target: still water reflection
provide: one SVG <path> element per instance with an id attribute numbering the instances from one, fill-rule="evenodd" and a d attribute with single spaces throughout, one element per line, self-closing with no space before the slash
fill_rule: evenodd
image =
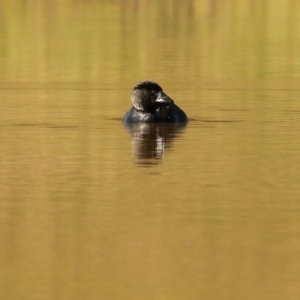
<path id="1" fill-rule="evenodd" d="M 187 124 L 166 124 L 164 123 L 160 124 L 150 123 L 148 124 L 128 124 L 124 125 L 128 130 L 131 136 L 131 143 L 132 151 L 133 155 L 137 158 L 139 163 L 144 164 L 154 164 L 160 161 L 164 156 L 167 149 L 171 147 L 173 140 L 178 137 L 186 125 Z"/>
<path id="2" fill-rule="evenodd" d="M 300 295 L 300 185 L 300 100 L 299 81 L 300 75 L 299 2 L 292 0 L 265 1 L 100 1 L 4 1 L 0 4 L 0 154 L 0 299 L 123 299 L 271 299 L 299 299 Z M 192 120 L 185 127 L 149 125 L 124 126 L 121 120 L 128 108 L 131 89 L 137 82 L 148 79 L 160 83 Z"/>

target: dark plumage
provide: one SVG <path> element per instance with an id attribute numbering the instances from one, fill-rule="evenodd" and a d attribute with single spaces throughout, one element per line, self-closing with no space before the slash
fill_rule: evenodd
<path id="1" fill-rule="evenodd" d="M 136 85 L 133 89 L 131 98 L 133 105 L 129 111 L 125 115 L 123 119 L 123 123 L 152 123 L 157 122 L 182 123 L 186 123 L 188 119 L 185 113 L 176 105 L 175 105 L 173 100 L 163 92 L 162 88 L 156 83 L 149 81 L 145 81 Z"/>

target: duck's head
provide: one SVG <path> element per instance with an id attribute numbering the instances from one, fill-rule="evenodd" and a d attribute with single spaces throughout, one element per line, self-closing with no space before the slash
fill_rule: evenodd
<path id="1" fill-rule="evenodd" d="M 165 94 L 160 86 L 156 83 L 149 81 L 145 81 L 136 85 L 133 89 L 131 98 L 133 105 L 137 110 L 147 112 L 151 112 L 155 111 L 158 107 L 167 106 L 174 102 L 170 97 Z"/>

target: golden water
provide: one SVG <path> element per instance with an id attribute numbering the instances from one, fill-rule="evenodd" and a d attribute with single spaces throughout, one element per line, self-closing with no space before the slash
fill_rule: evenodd
<path id="1" fill-rule="evenodd" d="M 171 299 L 300 299 L 300 138 L 300 4 L 295 0 L 263 1 L 100 1 L 4 1 L 0 4 L 0 165 L 0 299 L 47 299 Z M 191 119 L 186 127 L 151 126 L 125 127 L 120 120 L 130 106 L 130 90 L 139 81 L 145 79 L 157 81 Z"/>

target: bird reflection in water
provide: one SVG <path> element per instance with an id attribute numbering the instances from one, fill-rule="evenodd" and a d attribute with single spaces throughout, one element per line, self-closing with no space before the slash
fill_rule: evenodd
<path id="1" fill-rule="evenodd" d="M 150 165 L 157 164 L 161 161 L 164 156 L 167 149 L 171 147 L 173 140 L 177 138 L 182 134 L 186 124 L 176 123 L 132 123 L 130 124 L 124 124 L 131 136 L 131 144 L 133 156 L 138 160 L 137 163 L 143 165 Z"/>

